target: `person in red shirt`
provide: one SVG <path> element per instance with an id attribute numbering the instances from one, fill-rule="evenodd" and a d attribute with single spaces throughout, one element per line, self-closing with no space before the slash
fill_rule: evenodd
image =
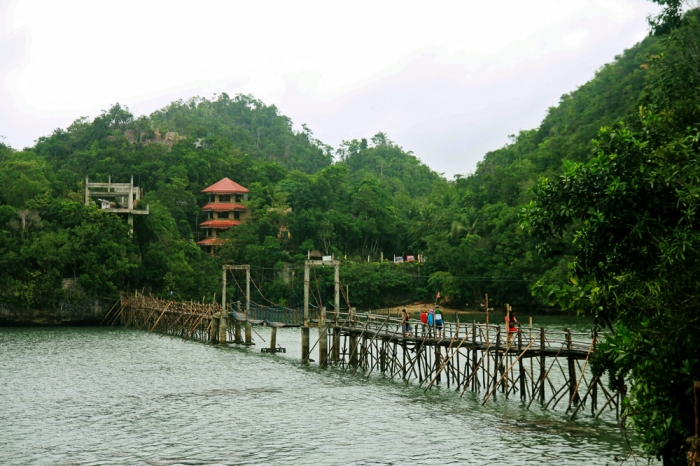
<path id="1" fill-rule="evenodd" d="M 428 315 L 425 309 L 423 309 L 420 314 L 420 321 L 422 322 L 423 326 L 423 333 L 425 333 L 425 328 L 427 325 L 428 319 Z"/>
<path id="2" fill-rule="evenodd" d="M 507 327 L 508 343 L 513 338 L 518 331 L 517 328 L 517 319 L 514 312 L 511 310 L 509 315 L 507 314 L 505 318 L 506 326 Z"/>

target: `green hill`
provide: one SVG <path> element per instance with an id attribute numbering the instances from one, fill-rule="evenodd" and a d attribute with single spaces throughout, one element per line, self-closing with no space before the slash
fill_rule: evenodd
<path id="1" fill-rule="evenodd" d="M 591 141 L 599 127 L 621 120 L 635 108 L 647 85 L 647 58 L 664 50 L 659 38 L 649 37 L 597 72 L 594 78 L 552 107 L 540 127 L 514 136 L 511 144 L 487 154 L 472 176 L 448 182 L 380 132 L 372 138 L 344 142 L 333 157 L 331 148 L 316 140 L 308 128 L 294 132 L 291 120 L 251 96 L 222 94 L 213 100 L 198 98 L 175 102 L 149 116 L 136 117 L 118 104 L 94 119 L 82 119 L 39 140 L 34 147 L 19 152 L 3 145 L 0 157 L 0 229 L 3 233 L 0 245 L 0 300 L 24 306 L 46 305 L 64 298 L 61 279 L 74 278 L 84 292 L 110 295 L 122 289 L 144 289 L 188 299 L 200 299 L 217 291 L 218 264 L 229 259 L 270 269 L 259 277 L 270 300 L 291 299 L 292 288 L 279 282 L 273 269 L 281 264 L 297 262 L 309 248 L 364 263 L 391 256 L 423 253 L 428 262 L 409 273 L 402 269 L 373 295 L 356 294 L 358 306 L 372 306 L 433 296 L 439 289 L 451 302 L 475 304 L 487 291 L 497 305 L 538 306 L 528 288 L 542 276 L 563 277 L 565 259 L 540 259 L 532 243 L 518 228 L 517 207 L 528 199 L 527 189 L 541 176 L 559 171 L 563 161 L 580 161 L 590 157 Z M 227 175 L 250 189 L 251 222 L 228 233 L 230 241 L 215 258 L 202 252 L 193 242 L 200 238 L 198 210 L 206 201 L 199 191 Z M 82 204 L 83 179 L 126 181 L 133 175 L 151 207 L 151 216 L 137 219 L 133 240 L 127 237 L 114 218 Z M 90 239 L 88 231 L 98 224 L 105 234 Z M 276 239 L 281 226 L 289 227 L 291 238 Z"/>

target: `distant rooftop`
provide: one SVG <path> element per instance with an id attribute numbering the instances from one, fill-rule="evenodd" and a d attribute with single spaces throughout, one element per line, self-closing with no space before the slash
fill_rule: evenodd
<path id="1" fill-rule="evenodd" d="M 217 194 L 245 194 L 250 193 L 248 189 L 237 183 L 227 177 L 226 177 L 221 180 L 208 187 L 202 191 L 202 193 Z"/>

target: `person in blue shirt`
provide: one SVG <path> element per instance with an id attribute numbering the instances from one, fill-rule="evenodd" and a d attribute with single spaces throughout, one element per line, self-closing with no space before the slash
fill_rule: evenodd
<path id="1" fill-rule="evenodd" d="M 440 309 L 439 306 L 436 306 L 435 311 L 435 324 L 437 335 L 438 337 L 442 338 L 443 334 L 443 317 Z"/>

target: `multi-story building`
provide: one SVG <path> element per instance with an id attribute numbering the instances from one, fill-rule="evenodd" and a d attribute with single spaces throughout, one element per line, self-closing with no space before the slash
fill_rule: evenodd
<path id="1" fill-rule="evenodd" d="M 226 177 L 201 191 L 209 196 L 208 203 L 201 210 L 206 215 L 206 219 L 199 226 L 205 231 L 206 237 L 196 244 L 209 248 L 218 244 L 218 237 L 222 232 L 239 225 L 244 222 L 248 214 L 246 207 L 241 202 L 247 199 L 248 189 Z"/>

